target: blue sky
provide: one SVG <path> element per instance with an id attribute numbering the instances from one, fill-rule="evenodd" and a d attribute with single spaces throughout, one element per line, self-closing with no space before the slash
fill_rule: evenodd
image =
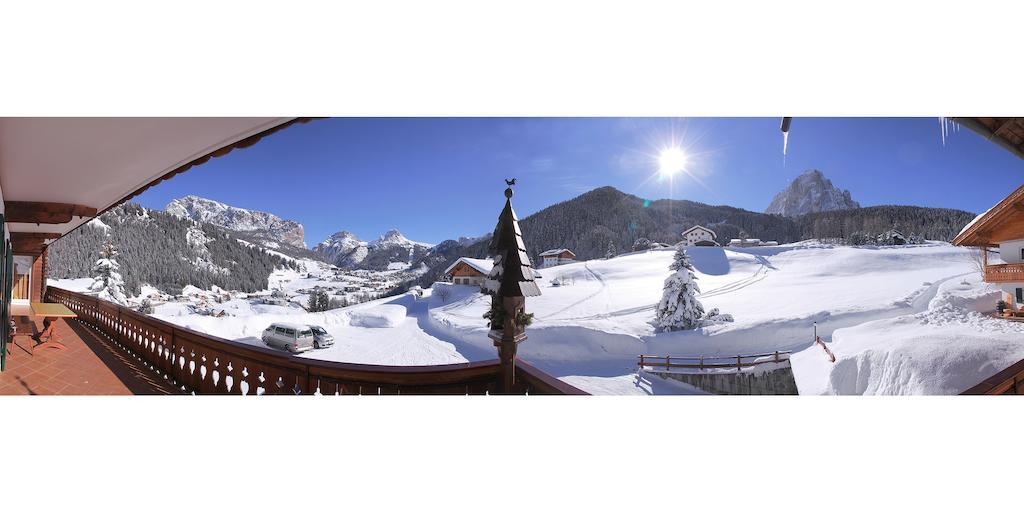
<path id="1" fill-rule="evenodd" d="M 763 211 L 776 193 L 801 172 L 815 167 L 864 206 L 894 204 L 957 208 L 974 212 L 985 210 L 1019 185 L 1024 162 L 965 128 L 947 135 L 943 146 L 938 118 L 794 118 L 785 165 L 778 118 L 334 118 L 290 127 L 250 147 L 210 161 L 151 189 L 135 200 L 147 207 L 161 209 L 173 198 L 194 194 L 245 208 L 261 210 L 303 223 L 310 247 L 343 228 L 368 241 L 395 227 L 411 239 L 434 243 L 445 239 L 484 234 L 492 230 L 503 201 L 504 177 L 519 178 L 514 203 L 520 217 L 605 184 L 647 199 L 677 198 Z M 658 153 L 675 144 L 687 154 L 687 169 L 670 180 L 658 176 Z"/>

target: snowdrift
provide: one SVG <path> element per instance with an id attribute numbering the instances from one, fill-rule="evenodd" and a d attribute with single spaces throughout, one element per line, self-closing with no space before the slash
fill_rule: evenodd
<path id="1" fill-rule="evenodd" d="M 383 304 L 364 309 L 353 311 L 349 314 L 349 323 L 353 326 L 373 328 L 392 328 L 401 324 L 406 318 L 407 312 L 404 306 L 389 304 Z"/>

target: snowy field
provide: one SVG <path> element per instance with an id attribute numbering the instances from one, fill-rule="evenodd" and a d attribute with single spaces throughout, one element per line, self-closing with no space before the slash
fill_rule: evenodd
<path id="1" fill-rule="evenodd" d="M 696 269 L 705 309 L 717 308 L 734 316 L 736 321 L 686 332 L 656 333 L 651 323 L 674 250 L 654 250 L 540 270 L 542 296 L 527 299 L 527 310 L 537 315 L 518 354 L 543 370 L 595 394 L 688 394 L 700 391 L 680 383 L 635 374 L 637 354 L 727 356 L 789 349 L 800 394 L 946 394 L 960 392 L 1024 356 L 1024 343 L 1018 342 L 1024 326 L 985 317 L 978 311 L 993 309 L 998 291 L 981 282 L 966 250 L 943 243 L 890 247 L 844 247 L 805 242 L 774 247 L 736 248 L 696 247 L 688 250 Z M 259 333 L 274 320 L 321 324 L 337 339 L 334 347 L 305 353 L 303 357 L 349 362 L 402 365 L 439 364 L 496 358 L 483 317 L 490 299 L 473 287 L 439 283 L 421 299 L 407 294 L 322 313 L 308 313 L 297 307 L 256 304 L 248 299 L 233 299 L 217 306 L 228 314 L 219 318 L 192 314 L 184 303 L 158 305 L 154 317 L 244 343 L 260 344 Z M 299 291 L 318 278 L 279 274 L 272 278 L 280 286 Z M 813 342 L 814 323 L 838 359 L 833 365 Z M 72 288 L 76 283 L 53 283 Z"/>

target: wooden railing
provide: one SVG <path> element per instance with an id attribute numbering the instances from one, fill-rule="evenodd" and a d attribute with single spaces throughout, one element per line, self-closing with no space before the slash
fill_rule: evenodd
<path id="1" fill-rule="evenodd" d="M 985 266 L 984 277 L 984 281 L 991 283 L 1014 282 L 1024 282 L 1024 263 L 1011 263 L 1009 264 L 994 264 Z"/>
<path id="2" fill-rule="evenodd" d="M 744 368 L 765 364 L 773 364 L 789 361 L 791 351 L 778 351 L 770 353 L 728 356 L 670 356 L 638 355 L 638 365 L 639 369 L 650 368 L 661 368 L 665 370 L 670 370 L 674 368 L 706 370 L 715 369 L 735 369 L 740 372 Z"/>
<path id="3" fill-rule="evenodd" d="M 248 345 L 184 328 L 90 296 L 49 286 L 45 300 L 64 304 L 78 315 L 78 320 L 144 362 L 146 366 L 186 392 L 201 394 L 359 394 L 363 395 L 440 394 L 499 394 L 501 367 L 499 360 L 430 366 L 385 366 L 321 361 L 298 357 L 265 347 Z M 516 365 L 516 388 L 509 392 L 517 394 L 587 394 L 582 391 L 538 370 L 520 359 Z"/>

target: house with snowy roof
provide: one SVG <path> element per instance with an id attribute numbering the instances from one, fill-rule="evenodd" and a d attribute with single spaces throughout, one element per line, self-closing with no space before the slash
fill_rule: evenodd
<path id="1" fill-rule="evenodd" d="M 545 268 L 552 267 L 569 263 L 574 263 L 576 255 L 569 249 L 562 248 L 545 251 L 539 254 L 541 261 L 540 268 Z"/>
<path id="2" fill-rule="evenodd" d="M 980 248 L 981 253 L 983 273 L 983 280 L 1000 288 L 1004 294 L 1002 298 L 1009 306 L 1008 311 L 1011 316 L 1024 316 L 1024 246 L 1024 208 L 1020 208 L 1024 201 L 1024 186 L 1021 186 L 995 206 L 978 216 L 961 231 L 952 241 L 954 245 Z M 990 251 L 998 257 L 995 264 L 989 261 Z"/>
<path id="3" fill-rule="evenodd" d="M 493 266 L 492 260 L 461 257 L 444 270 L 444 278 L 454 284 L 480 286 L 484 283 Z"/>
<path id="4" fill-rule="evenodd" d="M 716 246 L 720 245 L 716 241 L 717 235 L 713 230 L 704 227 L 700 225 L 695 225 L 682 233 L 682 245 L 687 246 Z"/>

